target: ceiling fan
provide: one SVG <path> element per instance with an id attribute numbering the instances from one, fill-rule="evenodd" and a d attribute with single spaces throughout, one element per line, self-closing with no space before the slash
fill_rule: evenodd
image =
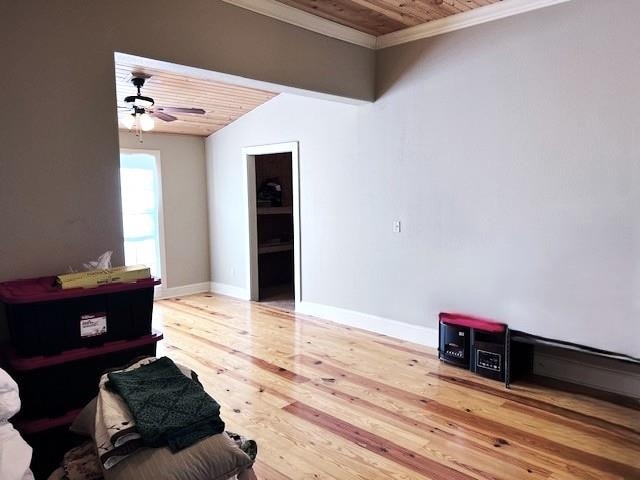
<path id="1" fill-rule="evenodd" d="M 179 119 L 170 113 L 181 114 L 191 114 L 202 115 L 206 113 L 204 109 L 200 108 L 170 107 L 161 107 L 155 106 L 155 102 L 153 98 L 141 94 L 141 89 L 150 75 L 136 73 L 131 79 L 131 82 L 137 90 L 137 94 L 125 97 L 124 101 L 126 105 L 117 107 L 120 109 L 130 113 L 121 116 L 121 123 L 130 130 L 136 127 L 136 131 L 148 131 L 153 129 L 155 123 L 154 117 L 166 122 L 171 122 Z"/>

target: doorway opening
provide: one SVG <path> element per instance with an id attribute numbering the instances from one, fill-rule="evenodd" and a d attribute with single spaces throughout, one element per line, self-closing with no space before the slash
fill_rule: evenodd
<path id="1" fill-rule="evenodd" d="M 249 222 L 250 296 L 252 300 L 266 303 L 283 309 L 294 310 L 296 305 L 300 300 L 300 255 L 298 142 L 289 143 L 246 148 L 244 152 L 246 160 Z"/>
<path id="2" fill-rule="evenodd" d="M 167 284 L 163 277 L 166 273 L 164 249 L 164 239 L 161 194 L 160 161 L 160 152 L 152 150 L 132 149 L 121 149 L 120 156 L 120 172 L 124 246 L 125 260 L 126 265 L 133 265 L 142 264 L 149 267 L 152 275 L 162 279 L 162 285 Z"/>

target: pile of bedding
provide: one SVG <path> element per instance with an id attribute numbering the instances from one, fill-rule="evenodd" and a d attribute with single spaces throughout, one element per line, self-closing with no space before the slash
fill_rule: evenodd
<path id="1" fill-rule="evenodd" d="M 5 370 L 0 369 L 0 480 L 33 480 L 33 475 L 29 468 L 32 454 L 32 449 L 22 438 L 9 421 L 20 409 L 20 402 L 18 386 Z"/>
<path id="2" fill-rule="evenodd" d="M 219 416 L 220 408 L 219 404 L 205 392 L 202 386 L 184 375 L 169 358 L 164 357 L 129 372 L 117 372 L 108 374 L 110 388 L 125 400 L 135 420 L 137 429 L 145 445 L 151 447 L 168 446 L 173 453 L 191 445 L 199 440 L 224 431 L 225 424 Z"/>
<path id="3" fill-rule="evenodd" d="M 71 430 L 92 440 L 68 452 L 61 467 L 49 479 L 88 480 L 116 480 L 134 478 L 144 480 L 168 479 L 185 480 L 225 480 L 236 477 L 242 480 L 255 478 L 251 469 L 257 453 L 256 443 L 239 435 L 224 432 L 225 425 L 220 416 L 220 405 L 205 392 L 195 373 L 165 358 L 147 357 L 122 370 L 102 375 L 98 396 L 86 406 L 72 425 Z"/>

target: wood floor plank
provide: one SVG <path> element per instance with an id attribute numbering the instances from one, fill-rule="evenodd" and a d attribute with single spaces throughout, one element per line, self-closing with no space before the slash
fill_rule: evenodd
<path id="1" fill-rule="evenodd" d="M 281 327 L 283 325 L 278 325 L 278 327 Z M 335 358 L 334 361 L 337 361 Z"/>
<path id="2" fill-rule="evenodd" d="M 588 422 L 581 422 L 578 415 L 574 415 L 579 412 L 571 411 L 566 417 L 557 412 L 549 413 L 546 409 L 542 410 L 519 402 L 507 401 L 501 407 L 534 417 L 539 421 L 543 421 L 557 424 L 559 423 L 569 428 L 578 430 L 586 434 L 590 435 L 603 437 L 615 442 L 622 442 L 640 448 L 640 439 L 635 432 L 635 430 L 622 428 L 632 433 L 622 433 L 620 427 L 616 423 L 616 427 L 608 428 L 609 422 L 600 423 L 593 420 L 601 420 L 590 416 Z"/>
<path id="3" fill-rule="evenodd" d="M 421 404 L 427 410 L 463 424 L 474 425 L 484 430 L 494 432 L 501 438 L 505 438 L 515 442 L 527 444 L 542 451 L 555 454 L 560 453 L 563 457 L 603 472 L 612 472 L 624 478 L 640 478 L 640 465 L 631 465 L 575 448 L 566 444 L 551 440 L 536 434 L 530 433 L 500 422 L 482 417 L 472 412 L 467 412 L 419 395 L 399 389 L 373 379 L 367 378 L 328 364 L 324 362 L 319 363 L 311 357 L 300 355 L 299 359 L 303 362 L 336 377 L 340 377 L 359 384 L 366 388 L 372 388 L 405 401 L 409 401 Z"/>
<path id="4" fill-rule="evenodd" d="M 513 466 L 506 463 L 501 464 L 500 454 L 496 452 L 494 456 L 494 462 L 498 464 L 497 467 L 491 463 L 490 467 L 493 468 L 492 478 L 515 478 L 514 476 L 508 477 L 499 477 L 500 473 L 508 472 Z M 394 424 L 398 424 L 398 420 L 403 421 L 407 424 L 418 425 L 418 424 L 408 419 L 393 415 L 393 412 L 388 411 L 384 411 L 384 415 L 377 416 L 378 420 L 390 421 Z M 473 457 L 474 452 L 467 451 L 463 452 L 456 448 L 450 448 L 451 442 L 450 443 L 451 435 L 446 432 L 441 432 L 445 435 L 440 435 L 439 438 L 446 441 L 449 446 L 449 450 L 452 450 L 458 454 L 458 458 Z M 531 464 L 523 465 L 518 460 L 510 459 L 509 462 L 515 464 L 516 468 L 520 468 L 519 474 L 528 472 L 540 473 L 540 469 Z M 329 407 L 335 412 L 335 405 L 329 406 L 326 399 L 318 398 L 317 392 L 314 392 L 312 399 L 300 393 L 298 395 L 308 400 L 318 400 L 321 406 Z M 430 428 L 423 424 L 422 429 L 411 429 L 414 435 L 418 435 L 417 439 L 421 442 L 424 428 Z M 488 453 L 492 453 L 490 447 L 479 447 L 475 450 L 484 454 Z M 367 418 L 371 416 L 372 410 L 368 409 L 369 410 L 361 412 L 363 418 Z M 534 475 L 530 478 L 548 478 L 548 471 L 544 474 L 539 476 Z M 446 452 L 446 448 L 439 448 L 440 456 L 445 456 L 442 452 Z M 468 449 L 470 446 L 469 442 L 464 441 L 464 448 Z M 223 373 L 228 374 L 232 372 L 225 370 L 222 372 L 219 370 L 215 373 Z M 394 436 L 398 438 L 402 433 L 395 432 Z M 345 416 L 349 416 L 349 412 L 345 412 Z M 244 407 L 240 404 L 238 410 Z M 470 468 L 462 463 L 463 467 Z M 330 396 L 334 392 L 328 392 Z M 320 384 L 317 389 L 321 389 Z"/>
<path id="5" fill-rule="evenodd" d="M 394 478 L 405 480 L 415 479 L 393 466 L 392 462 L 379 462 L 374 466 L 362 463 L 357 446 L 342 445 L 334 440 L 328 440 L 326 435 L 321 432 L 314 432 L 282 410 L 282 404 L 275 409 L 273 403 L 264 400 L 269 389 L 242 389 L 248 383 L 240 380 L 240 376 L 228 370 L 216 371 L 216 377 L 212 381 L 210 375 L 199 375 L 206 390 L 214 394 L 221 404 L 221 414 L 227 424 L 228 429 L 241 432 L 259 440 L 261 454 L 269 457 L 275 470 L 292 472 L 292 478 L 350 478 L 362 480 L 373 478 L 379 471 L 384 472 L 386 478 Z M 330 451 L 329 460 L 324 460 L 323 443 L 327 443 L 329 447 L 338 449 L 340 454 Z M 197 367 L 197 364 L 185 360 L 195 354 L 191 351 L 176 360 Z M 268 444 L 260 440 L 268 437 Z M 300 388 L 296 383 L 294 388 Z M 305 439 L 301 443 L 298 439 Z M 286 452 L 286 456 L 279 453 Z"/>
<path id="6" fill-rule="evenodd" d="M 387 341 L 378 340 L 374 340 L 374 342 L 396 350 L 399 350 L 420 357 L 436 360 L 438 359 L 437 355 L 431 352 L 426 351 L 426 349 L 419 349 L 415 347 L 409 347 L 404 345 L 400 345 L 396 343 L 392 343 Z"/>
<path id="7" fill-rule="evenodd" d="M 438 412 L 434 413 L 426 410 L 421 402 L 415 402 L 411 403 L 393 398 L 385 397 L 382 391 L 374 391 L 340 380 L 330 386 L 342 397 L 356 400 L 360 394 L 366 396 L 374 406 L 366 412 L 354 412 L 354 415 L 374 415 L 377 408 L 386 408 L 409 419 L 415 419 L 430 428 L 422 430 L 429 436 L 450 435 L 455 442 L 461 442 L 472 448 L 471 443 L 476 442 L 494 449 L 504 460 L 508 459 L 515 466 L 531 463 L 533 468 L 523 467 L 527 470 L 531 469 L 535 474 L 538 470 L 569 472 L 577 478 L 584 480 L 594 480 L 617 479 L 621 478 L 620 476 L 595 470 L 575 462 L 568 462 L 566 458 L 555 456 L 554 452 L 545 452 L 535 448 L 526 443 L 519 443 L 508 440 L 492 430 L 486 430 L 474 425 L 456 421 Z M 312 381 L 312 385 L 317 385 Z M 516 476 L 511 478 L 521 478 Z"/>
<path id="8" fill-rule="evenodd" d="M 261 480 L 295 480 L 290 477 L 285 475 L 261 460 L 257 460 L 253 467 L 257 477 Z"/>
<path id="9" fill-rule="evenodd" d="M 509 452 L 505 452 L 502 444 L 486 435 L 481 439 L 471 438 L 451 429 L 441 428 L 440 424 L 418 417 L 407 417 L 350 395 L 344 395 L 337 389 L 331 389 L 324 385 L 314 383 L 304 385 L 306 391 L 298 396 L 299 400 L 310 407 L 323 411 L 362 430 L 374 432 L 381 437 L 391 440 L 396 444 L 428 457 L 438 459 L 439 463 L 459 470 L 470 475 L 480 474 L 481 477 L 506 480 L 514 478 L 547 479 L 551 471 L 532 463 L 523 461 L 516 456 L 517 447 L 509 447 Z M 492 458 L 493 462 L 486 462 L 487 455 Z"/>
<path id="10" fill-rule="evenodd" d="M 201 294 L 156 302 L 154 321 L 166 335 L 158 350 L 197 371 L 205 388 L 220 402 L 222 415 L 229 428 L 255 438 L 260 448 L 255 471 L 261 480 L 345 479 L 374 480 L 476 479 L 490 480 L 549 479 L 612 480 L 640 478 L 640 448 L 636 429 L 637 411 L 575 394 L 536 387 L 522 386 L 507 392 L 500 384 L 438 362 L 434 349 L 264 305 L 211 294 Z"/>
<path id="11" fill-rule="evenodd" d="M 234 355 L 250 362 L 259 368 L 266 370 L 296 383 L 303 383 L 309 381 L 309 379 L 301 375 L 299 375 L 281 366 L 274 364 L 263 359 L 241 351 L 210 340 L 202 336 L 195 335 L 186 331 L 182 331 L 183 334 L 191 337 L 194 341 L 204 343 L 211 347 L 215 348 L 230 355 Z M 165 328 L 173 329 L 173 326 L 168 326 Z"/>
<path id="12" fill-rule="evenodd" d="M 502 388 L 490 387 L 480 383 L 457 377 L 430 372 L 429 375 L 444 381 L 463 386 L 467 389 L 471 389 L 481 391 L 485 393 L 505 399 L 518 404 L 529 406 L 536 410 L 553 414 L 558 417 L 563 418 L 569 418 L 577 422 L 596 427 L 606 431 L 619 432 L 623 435 L 631 434 L 636 438 L 634 444 L 640 439 L 640 414 L 631 417 L 626 425 L 622 425 L 566 408 L 557 406 L 549 403 L 527 397 L 507 391 Z"/>
<path id="13" fill-rule="evenodd" d="M 308 406 L 300 402 L 296 402 L 285 407 L 284 410 L 343 437 L 356 444 L 378 455 L 393 459 L 397 463 L 413 470 L 417 473 L 424 475 L 433 480 L 473 480 L 473 477 L 444 465 L 438 462 L 409 450 L 373 433 L 365 431 L 333 416 Z"/>
<path id="14" fill-rule="evenodd" d="M 258 303 L 249 303 L 237 300 L 231 300 L 239 316 L 234 320 L 244 322 L 246 326 L 259 326 L 257 334 L 252 337 L 252 341 L 258 341 L 264 336 L 271 344 L 285 345 L 285 350 L 287 343 L 277 342 L 280 337 L 268 334 L 277 328 L 279 334 L 284 329 L 292 330 L 294 324 L 298 341 L 292 343 L 288 337 L 289 344 L 300 348 L 303 337 L 305 347 L 326 349 L 330 352 L 341 351 L 340 358 L 325 351 L 321 357 L 329 359 L 339 365 L 351 364 L 341 353 L 353 352 L 357 357 L 364 352 L 375 355 L 379 358 L 381 354 L 399 361 L 409 362 L 413 356 L 406 349 L 428 354 L 424 359 L 428 368 L 439 363 L 438 371 L 454 370 L 455 374 L 465 378 L 472 376 L 477 381 L 492 385 L 496 382 L 475 376 L 461 369 L 444 365 L 437 361 L 429 361 L 429 356 L 435 359 L 437 351 L 432 349 L 382 335 L 372 334 L 368 332 L 312 317 L 279 311 L 277 327 L 273 325 L 273 315 L 278 309 Z M 629 421 L 629 413 L 627 408 L 620 408 L 616 405 L 573 394 L 561 395 L 548 394 L 555 391 L 519 382 L 511 391 L 519 391 L 534 399 L 538 399 L 577 411 L 598 416 L 604 413 L 613 423 L 624 424 Z M 185 298 L 181 303 L 203 307 L 217 316 L 216 310 L 220 297 L 209 295 L 202 295 Z M 376 343 L 399 347 L 395 350 L 374 348 Z M 401 353 L 403 349 L 408 355 L 399 357 L 394 353 Z M 346 338 L 349 339 L 348 343 L 340 342 Z M 314 355 L 318 355 L 318 351 L 313 351 Z M 344 345 L 347 350 L 339 348 Z"/>
<path id="15" fill-rule="evenodd" d="M 366 415 L 400 424 L 406 429 L 424 434 L 428 432 L 430 437 L 437 437 L 447 441 L 449 445 L 461 446 L 467 451 L 471 450 L 490 457 L 499 464 L 506 461 L 512 466 L 522 470 L 521 474 L 525 472 L 531 474 L 530 478 L 548 478 L 552 471 L 548 469 L 524 460 L 530 452 L 519 449 L 517 445 L 511 446 L 508 453 L 498 448 L 504 446 L 493 436 L 474 432 L 471 436 L 456 429 L 447 429 L 441 424 L 422 418 L 418 415 L 406 414 L 391 410 L 354 395 L 350 395 L 330 386 L 315 382 L 310 385 L 354 407 L 356 415 Z M 515 455 L 510 454 L 515 450 Z"/>

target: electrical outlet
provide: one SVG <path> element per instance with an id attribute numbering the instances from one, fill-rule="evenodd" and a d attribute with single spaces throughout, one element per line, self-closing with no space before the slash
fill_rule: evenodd
<path id="1" fill-rule="evenodd" d="M 393 223 L 393 232 L 396 233 L 400 233 L 401 231 L 401 224 L 400 220 L 394 220 Z"/>

